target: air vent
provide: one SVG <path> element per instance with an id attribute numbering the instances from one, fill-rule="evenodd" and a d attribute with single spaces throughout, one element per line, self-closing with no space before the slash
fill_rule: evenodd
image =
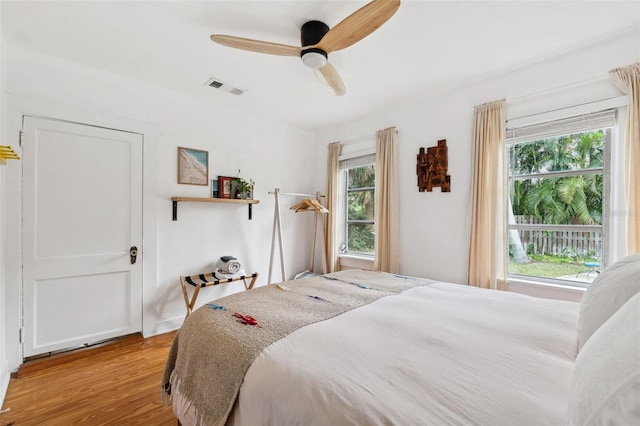
<path id="1" fill-rule="evenodd" d="M 236 95 L 241 95 L 248 90 L 241 88 L 233 86 L 223 82 L 216 78 L 211 78 L 204 84 L 210 87 L 214 88 Z"/>

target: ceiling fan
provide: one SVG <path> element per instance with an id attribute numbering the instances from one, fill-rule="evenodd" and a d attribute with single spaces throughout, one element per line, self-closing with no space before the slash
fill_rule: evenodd
<path id="1" fill-rule="evenodd" d="M 301 28 L 301 47 L 293 46 L 219 34 L 210 35 L 211 40 L 221 45 L 261 53 L 285 56 L 300 56 L 304 64 L 314 69 L 316 75 L 321 82 L 338 97 L 347 93 L 344 84 L 340 76 L 332 65 L 328 63 L 328 54 L 351 46 L 373 32 L 393 16 L 400 6 L 400 0 L 373 0 L 340 22 L 331 29 L 322 22 L 314 20 L 304 23 Z"/>

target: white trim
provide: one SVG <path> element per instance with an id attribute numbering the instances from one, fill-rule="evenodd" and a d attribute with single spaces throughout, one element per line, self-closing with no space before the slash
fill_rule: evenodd
<path id="1" fill-rule="evenodd" d="M 625 144 L 623 143 L 626 129 L 627 114 L 626 107 L 621 107 L 618 111 L 617 126 L 612 129 L 611 139 L 618 142 L 609 144 L 609 184 L 607 188 L 610 194 L 607 198 L 609 202 L 609 206 L 605 213 L 605 218 L 608 223 L 608 231 L 606 235 L 607 241 L 607 260 L 609 264 L 629 254 L 627 250 L 627 241 L 628 237 L 627 224 L 627 219 L 629 212 L 629 208 L 626 195 L 627 191 L 624 175 L 625 153 Z"/>
<path id="2" fill-rule="evenodd" d="M 574 106 L 532 115 L 507 120 L 507 128 L 515 128 L 524 127 L 547 122 L 554 121 L 570 117 L 588 114 L 608 109 L 622 107 L 628 104 L 628 96 L 618 96 L 620 97 L 611 98 L 603 100 Z"/>
<path id="3" fill-rule="evenodd" d="M 618 97 L 592 102 L 515 119 L 507 120 L 508 131 L 529 126 L 541 125 L 575 117 L 593 115 L 605 111 L 611 110 L 614 117 L 610 132 L 605 145 L 605 168 L 602 173 L 604 177 L 603 222 L 600 227 L 602 231 L 604 250 L 601 254 L 603 267 L 616 260 L 614 243 L 620 233 L 612 232 L 619 225 L 618 221 L 612 224 L 610 212 L 613 207 L 619 204 L 615 201 L 618 196 L 616 189 L 619 185 L 611 171 L 617 170 L 612 156 L 623 144 L 614 142 L 617 136 L 621 137 L 624 132 L 623 121 L 620 116 L 620 108 L 626 108 L 628 104 L 628 96 L 618 96 Z M 510 276 L 508 280 L 509 284 L 513 283 L 516 292 L 522 292 L 526 294 L 541 293 L 540 287 L 534 286 L 547 286 L 543 288 L 561 288 L 563 293 L 567 293 L 567 287 L 579 292 L 588 286 L 565 286 L 542 282 L 528 281 Z M 525 225 L 507 224 L 507 229 L 522 229 L 577 230 L 577 227 L 562 225 Z M 549 173 L 538 173 L 530 175 L 541 177 L 564 175 L 568 172 L 553 172 Z M 592 226 L 582 224 L 579 229 L 594 230 Z M 562 296 L 563 300 L 575 300 L 575 294 L 571 296 Z M 570 173 L 591 172 L 595 169 L 585 169 L 581 171 L 573 171 Z M 507 180 L 518 179 L 520 176 L 509 176 Z M 517 140 L 518 136 L 513 136 L 506 142 Z M 526 140 L 533 140 L 533 138 L 522 138 Z M 562 130 L 562 125 L 560 125 L 559 134 Z M 545 295 L 549 291 L 542 291 Z M 560 290 L 554 290 L 556 294 Z"/>
<path id="4" fill-rule="evenodd" d="M 158 284 L 157 277 L 157 166 L 159 127 L 157 123 L 113 115 L 107 112 L 84 110 L 23 95 L 5 93 L 4 127 L 2 137 L 6 140 L 17 140 L 18 133 L 22 126 L 22 115 L 40 116 L 68 121 L 78 122 L 139 133 L 143 135 L 143 270 L 143 317 L 142 332 L 144 336 L 156 335 L 157 323 L 154 301 Z M 13 249 L 6 252 L 6 271 L 5 282 L 15 282 L 22 283 L 22 239 L 21 235 L 22 201 L 22 169 L 21 162 L 16 162 L 6 169 L 6 181 L 5 196 L 6 204 L 5 215 L 6 225 L 5 244 Z M 6 287 L 6 325 L 7 335 L 16 335 L 22 324 L 22 285 Z M 22 362 L 23 353 L 21 344 L 15 339 L 7 338 L 6 347 L 9 370 L 16 370 Z"/>
<path id="5" fill-rule="evenodd" d="M 371 135 L 352 140 L 345 143 L 341 143 L 341 151 L 338 160 L 342 161 L 358 157 L 374 154 L 376 153 L 376 142 L 375 135 Z"/>
<path id="6" fill-rule="evenodd" d="M 156 328 L 156 334 L 162 334 L 173 331 L 179 329 L 184 321 L 185 317 L 179 316 L 181 317 L 176 317 L 169 319 L 163 320 L 158 322 Z"/>
<path id="7" fill-rule="evenodd" d="M 569 286 L 531 281 L 509 278 L 507 283 L 508 287 L 507 291 L 536 297 L 575 302 L 579 303 L 586 289 L 587 288 Z"/>
<path id="8" fill-rule="evenodd" d="M 507 146 L 524 142 L 528 142 L 568 135 L 570 135 L 602 129 L 609 129 L 615 126 L 616 122 L 617 108 L 607 108 L 607 109 L 556 120 L 548 121 L 528 126 L 520 127 L 507 128 L 506 135 Z"/>
<path id="9" fill-rule="evenodd" d="M 357 150 L 359 151 L 354 151 L 344 155 L 340 155 L 338 158 L 339 161 L 349 160 L 349 159 L 371 155 L 376 153 L 375 145 L 367 149 Z"/>
<path id="10" fill-rule="evenodd" d="M 343 170 L 357 168 L 371 165 L 375 165 L 376 161 L 375 153 L 370 153 L 368 154 L 362 155 L 340 160 L 339 163 L 340 169 Z"/>
<path id="11" fill-rule="evenodd" d="M 374 256 L 359 256 L 351 254 L 338 254 L 340 270 L 347 269 L 358 269 L 373 270 L 374 264 Z"/>
<path id="12" fill-rule="evenodd" d="M 529 94 L 505 100 L 508 103 L 516 103 L 529 100 L 533 98 L 539 97 L 581 86 L 590 84 L 608 79 L 610 77 L 607 75 L 603 75 L 597 77 L 573 83 L 566 85 L 553 88 L 545 90 L 540 92 Z"/>
<path id="13" fill-rule="evenodd" d="M 8 363 L 6 359 L 2 366 L 0 366 L 0 409 L 2 408 L 4 400 L 6 396 L 7 391 L 10 380 L 10 375 L 8 367 Z"/>
<path id="14" fill-rule="evenodd" d="M 344 142 L 340 142 L 341 146 L 341 152 L 339 157 L 339 161 L 347 160 L 352 158 L 375 154 L 376 152 L 376 132 L 372 134 L 350 139 Z M 397 135 L 399 131 L 397 127 L 393 127 Z"/>

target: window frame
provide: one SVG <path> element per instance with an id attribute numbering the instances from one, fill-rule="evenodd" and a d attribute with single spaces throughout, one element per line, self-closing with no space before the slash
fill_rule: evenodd
<path id="1" fill-rule="evenodd" d="M 522 274 L 509 271 L 509 256 L 508 251 L 510 247 L 508 233 L 512 230 L 569 231 L 600 232 L 602 237 L 602 247 L 599 255 L 601 267 L 606 267 L 611 242 L 609 236 L 610 225 L 609 220 L 609 214 L 611 202 L 611 150 L 616 131 L 617 123 L 599 126 L 595 123 L 588 125 L 577 131 L 565 132 L 561 127 L 551 134 L 540 137 L 521 137 L 517 135 L 517 130 L 528 126 L 523 124 L 519 126 L 508 125 L 507 134 L 505 139 L 506 173 L 506 190 L 505 209 L 508 218 L 510 211 L 512 182 L 519 180 L 525 180 L 555 178 L 590 175 L 602 175 L 602 220 L 600 225 L 548 224 L 519 224 L 506 221 L 505 228 L 506 242 L 507 280 L 551 284 L 583 289 L 589 286 L 589 282 Z M 511 170 L 509 150 L 515 145 L 529 143 L 555 137 L 559 138 L 565 136 L 593 132 L 605 129 L 603 141 L 603 162 L 602 166 L 579 169 L 520 174 L 512 174 Z M 616 115 L 618 105 L 609 106 L 578 114 L 572 114 L 528 125 L 532 127 L 537 124 L 541 127 L 547 125 L 552 129 L 554 125 L 566 119 L 585 117 L 612 110 L 611 114 Z"/>
<path id="2" fill-rule="evenodd" d="M 374 220 L 350 220 L 348 216 L 349 200 L 349 194 L 354 192 L 373 191 L 375 198 L 375 179 L 374 186 L 349 189 L 349 170 L 367 166 L 373 166 L 375 172 L 375 153 L 360 153 L 360 155 L 340 160 L 340 168 L 342 184 L 341 185 L 341 200 L 342 206 L 341 217 L 341 241 L 339 253 L 340 256 L 346 256 L 370 259 L 375 259 L 375 232 L 374 235 L 374 252 L 372 253 L 348 250 L 348 239 L 349 235 L 348 228 L 350 223 L 355 223 L 370 224 L 375 228 L 375 203 L 374 206 Z"/>
<path id="3" fill-rule="evenodd" d="M 345 176 L 344 180 L 345 185 L 344 204 L 345 207 L 344 214 L 345 219 L 343 223 L 344 231 L 344 254 L 348 255 L 364 257 L 373 257 L 374 253 L 352 251 L 348 250 L 349 232 L 349 224 L 369 224 L 375 227 L 375 215 L 373 220 L 361 220 L 349 219 L 348 215 L 349 203 L 349 194 L 356 192 L 373 191 L 375 198 L 375 185 L 371 187 L 349 188 L 348 177 L 349 170 L 370 165 L 373 165 L 375 170 L 375 163 L 371 164 L 367 164 L 351 168 L 344 169 Z M 375 232 L 374 234 L 374 251 L 375 253 Z M 374 205 L 374 213 L 375 211 L 375 203 Z"/>

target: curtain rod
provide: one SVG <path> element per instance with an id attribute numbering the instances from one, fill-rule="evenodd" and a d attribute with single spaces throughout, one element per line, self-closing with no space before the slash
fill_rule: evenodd
<path id="1" fill-rule="evenodd" d="M 571 84 L 560 86 L 539 92 L 525 95 L 513 98 L 507 98 L 506 101 L 508 103 L 515 103 L 546 95 L 576 87 L 578 87 L 610 78 L 608 75 L 603 75 Z"/>
<path id="2" fill-rule="evenodd" d="M 344 142 L 340 142 L 342 146 L 343 145 L 348 145 L 357 143 L 372 139 L 375 140 L 375 133 L 372 135 L 366 135 L 347 140 Z M 396 133 L 397 134 L 399 130 L 396 126 L 391 126 L 391 128 L 394 128 Z"/>

